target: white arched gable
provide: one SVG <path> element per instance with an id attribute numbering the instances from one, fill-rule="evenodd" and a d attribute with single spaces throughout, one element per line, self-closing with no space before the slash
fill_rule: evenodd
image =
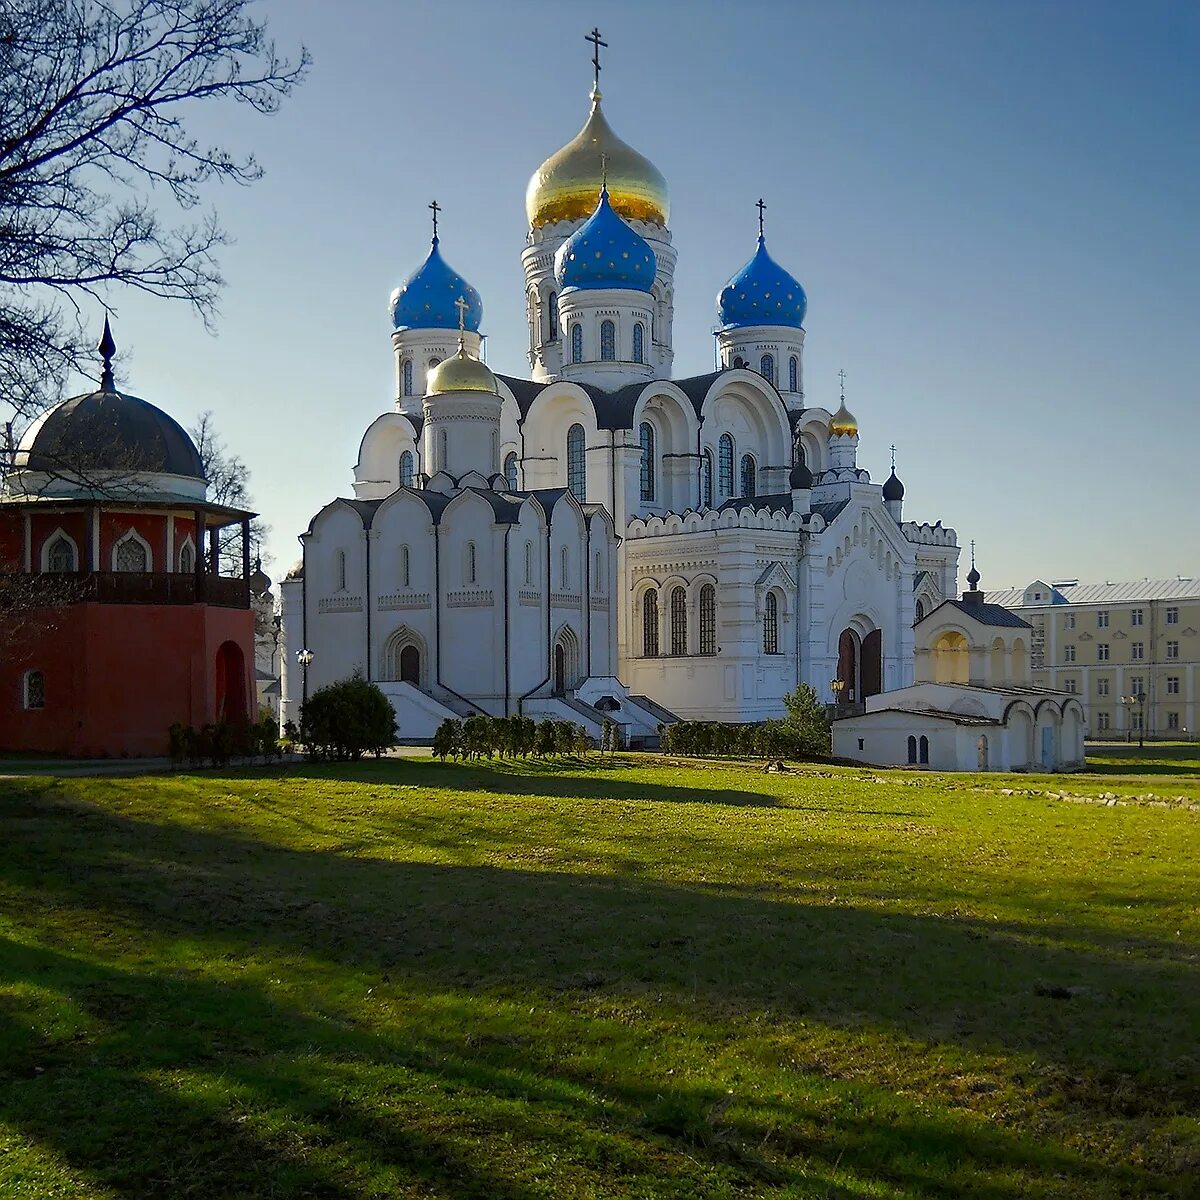
<path id="1" fill-rule="evenodd" d="M 414 455 L 414 475 L 420 471 L 420 449 L 416 427 L 408 415 L 398 412 L 387 412 L 376 418 L 363 435 L 354 472 L 356 488 L 364 499 L 389 494 L 400 482 L 400 456 L 406 450 Z"/>
<path id="2" fill-rule="evenodd" d="M 747 453 L 754 455 L 759 477 L 757 492 L 764 493 L 786 489 L 786 473 L 791 467 L 791 423 L 784 404 L 775 389 L 755 371 L 736 369 L 721 373 L 708 391 L 701 406 L 703 446 L 717 454 L 720 434 L 730 432 L 734 440 L 734 492 L 740 493 L 740 465 L 742 456 Z M 782 469 L 782 477 L 773 477 L 766 472 Z"/>

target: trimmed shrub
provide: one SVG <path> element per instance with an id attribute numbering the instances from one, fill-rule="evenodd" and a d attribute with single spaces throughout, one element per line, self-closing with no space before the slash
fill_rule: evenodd
<path id="1" fill-rule="evenodd" d="M 317 759 L 354 760 L 369 752 L 378 756 L 395 742 L 396 730 L 395 714 L 388 699 L 378 687 L 356 675 L 349 679 L 320 688 L 310 696 L 302 711 L 302 725 L 310 757 Z"/>

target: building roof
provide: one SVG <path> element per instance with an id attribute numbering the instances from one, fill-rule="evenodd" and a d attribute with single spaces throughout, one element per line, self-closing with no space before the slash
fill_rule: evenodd
<path id="1" fill-rule="evenodd" d="M 1174 599 L 1200 598 L 1200 578 L 1176 578 L 1168 579 L 1092 584 L 1057 584 L 1051 589 L 1063 599 L 1027 605 L 1024 598 L 1029 586 L 986 592 L 986 602 L 1011 608 L 1022 607 L 1048 607 L 1052 604 L 1099 604 Z"/>
<path id="2" fill-rule="evenodd" d="M 948 599 L 939 605 L 917 623 L 917 625 L 930 620 L 947 605 L 952 606 L 978 623 L 985 626 L 1019 628 L 1031 628 L 1028 622 L 1006 607 L 984 601 L 974 602 L 956 599 Z"/>

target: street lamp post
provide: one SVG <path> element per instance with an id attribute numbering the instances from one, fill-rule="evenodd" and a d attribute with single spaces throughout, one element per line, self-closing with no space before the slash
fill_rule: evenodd
<path id="1" fill-rule="evenodd" d="M 310 665 L 314 658 L 314 653 L 305 647 L 296 652 L 297 661 L 302 671 L 302 703 L 299 722 L 302 742 L 304 741 L 305 712 L 308 696 L 308 684 L 307 673 Z"/>
<path id="2" fill-rule="evenodd" d="M 1127 713 L 1127 744 L 1132 742 L 1132 711 L 1135 705 L 1138 707 L 1138 721 L 1139 747 L 1144 748 L 1144 718 L 1146 694 L 1141 690 L 1137 694 L 1122 696 L 1121 702 Z"/>
<path id="3" fill-rule="evenodd" d="M 846 682 L 839 678 L 835 678 L 830 683 L 830 689 L 833 695 L 835 705 L 840 705 L 843 693 L 846 687 Z"/>

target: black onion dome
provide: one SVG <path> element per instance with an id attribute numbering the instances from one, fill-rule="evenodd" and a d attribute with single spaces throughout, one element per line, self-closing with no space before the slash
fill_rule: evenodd
<path id="1" fill-rule="evenodd" d="M 812 489 L 813 476 L 810 470 L 802 461 L 792 467 L 789 477 L 789 485 L 792 490 Z"/>
<path id="2" fill-rule="evenodd" d="M 883 497 L 885 501 L 896 501 L 903 500 L 905 492 L 904 486 L 893 470 L 891 474 L 883 486 Z"/>
<path id="3" fill-rule="evenodd" d="M 147 401 L 111 389 L 67 399 L 46 412 L 26 431 L 17 450 L 15 465 L 18 469 L 50 472 L 109 471 L 170 474 L 205 481 L 203 464 L 193 440 L 173 418 Z"/>

